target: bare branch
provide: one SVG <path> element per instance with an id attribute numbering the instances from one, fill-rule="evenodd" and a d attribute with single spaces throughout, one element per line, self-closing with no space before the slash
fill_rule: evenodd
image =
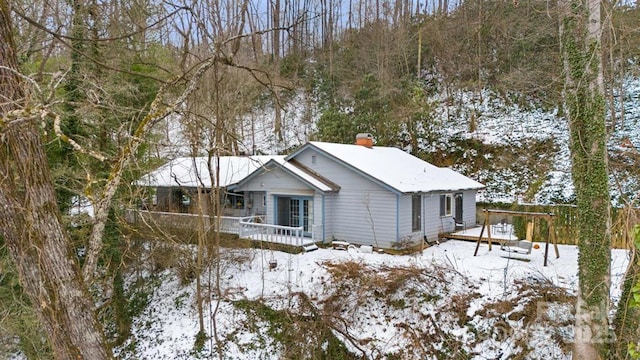
<path id="1" fill-rule="evenodd" d="M 200 64 L 181 95 L 170 105 L 161 108 L 164 96 L 171 87 L 180 81 L 182 77 L 162 86 L 151 105 L 149 112 L 139 124 L 129 141 L 122 149 L 110 174 L 101 196 L 94 206 L 95 217 L 91 235 L 90 235 L 85 263 L 82 269 L 85 283 L 90 284 L 93 279 L 97 265 L 97 261 L 103 246 L 102 238 L 112 200 L 120 183 L 124 171 L 144 139 L 145 136 L 152 127 L 167 116 L 176 111 L 197 88 L 198 83 L 207 71 L 217 62 L 227 62 L 231 60 L 212 57 Z"/>
<path id="2" fill-rule="evenodd" d="M 106 160 L 106 157 L 90 149 L 86 149 L 81 146 L 75 141 L 71 138 L 63 133 L 60 126 L 61 122 L 61 118 L 59 114 L 54 113 L 46 111 L 41 115 L 43 120 L 47 117 L 54 117 L 54 131 L 56 135 L 63 141 L 71 145 L 73 149 L 79 152 L 84 154 L 89 155 L 102 162 Z"/>
<path id="3" fill-rule="evenodd" d="M 14 69 L 4 66 L 0 65 L 0 69 L 1 69 L 12 72 L 13 73 L 24 80 L 25 81 L 31 84 L 36 90 L 37 94 L 41 97 L 42 97 L 42 92 L 40 87 L 37 82 L 30 77 L 25 75 Z"/>
<path id="4" fill-rule="evenodd" d="M 107 64 L 88 54 L 73 47 L 67 40 L 82 41 L 85 39 L 78 39 L 64 35 L 52 30 L 32 19 L 23 13 L 16 9 L 12 9 L 12 11 L 35 27 L 43 31 L 59 41 L 65 46 L 85 58 L 105 69 L 119 73 L 138 76 L 155 80 L 164 84 L 165 81 L 160 78 L 152 76 L 147 73 L 136 72 L 114 67 Z M 138 31 L 120 37 L 104 39 L 91 39 L 91 41 L 106 41 L 110 42 L 115 40 L 126 39 L 140 32 L 144 32 L 149 28 L 161 22 L 174 15 L 181 10 L 186 10 L 189 8 L 181 7 L 176 10 L 165 17 L 150 25 Z"/>

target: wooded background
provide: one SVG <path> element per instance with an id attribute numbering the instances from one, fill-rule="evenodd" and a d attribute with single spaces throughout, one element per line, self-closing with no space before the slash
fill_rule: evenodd
<path id="1" fill-rule="evenodd" d="M 216 0 L 208 1 L 74 0 L 0 1 L 0 21 L 2 93 L 0 204 L 4 206 L 1 246 L 0 309 L 4 309 L 0 331 L 0 345 L 11 349 L 19 338 L 19 347 L 30 358 L 65 357 L 89 353 L 82 341 L 83 325 L 99 344 L 104 338 L 95 319 L 105 320 L 109 343 L 121 344 L 127 337 L 140 292 L 125 292 L 123 273 L 136 254 L 119 218 L 124 208 L 135 206 L 141 195 L 127 184 L 162 161 L 158 148 L 166 137 L 153 127 L 170 116 L 180 121 L 192 154 L 215 156 L 253 152 L 241 140 L 247 136 L 246 119 L 256 113 L 270 114 L 275 136 L 284 141 L 284 106 L 301 102 L 300 123 L 314 124 L 309 139 L 351 143 L 356 132 L 372 132 L 378 145 L 398 146 L 438 165 L 447 166 L 460 160 L 451 149 L 429 152 L 427 144 L 437 143 L 440 125 L 433 117 L 438 103 L 454 104 L 481 99 L 489 89 L 507 104 L 525 108 L 556 109 L 563 115 L 571 70 L 563 60 L 560 31 L 566 18 L 556 1 L 407 1 Z M 621 98 L 626 78 L 638 76 L 640 56 L 640 3 L 601 2 L 602 44 L 595 53 L 602 66 L 608 133 L 625 124 Z M 94 300 L 78 295 L 77 306 L 90 308 L 90 302 L 103 304 L 83 324 L 64 313 L 60 291 L 69 285 L 75 295 L 92 292 Z M 92 204 L 94 217 L 70 212 L 81 200 Z M 27 269 L 38 269 L 42 281 L 24 282 Z M 51 269 L 65 269 L 67 278 L 61 284 L 51 277 Z M 73 328 L 77 342 L 68 344 L 60 328 Z M 458 142 L 484 151 L 499 151 L 467 139 Z M 477 112 L 467 115 L 470 133 L 476 128 Z M 481 159 L 467 160 L 472 170 L 488 165 Z M 218 253 L 212 248 L 194 271 Z M 38 207 L 47 200 L 57 203 L 57 209 Z M 41 267 L 43 256 L 51 256 L 51 268 Z M 48 246 L 60 250 L 59 257 L 42 250 Z M 97 351 L 95 358 L 108 358 L 111 351 Z M 45 221 L 39 229 L 30 222 L 34 218 Z M 554 144 L 534 144 L 542 151 Z M 25 146 L 24 139 L 33 140 L 32 146 Z M 47 191 L 34 191 L 34 183 Z M 530 151 L 529 146 L 513 153 Z"/>

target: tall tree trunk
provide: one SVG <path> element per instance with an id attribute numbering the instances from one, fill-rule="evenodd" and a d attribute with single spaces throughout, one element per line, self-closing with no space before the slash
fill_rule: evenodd
<path id="1" fill-rule="evenodd" d="M 204 255 L 207 232 L 207 228 L 211 226 L 212 217 L 209 217 L 208 221 L 205 221 L 205 216 L 204 201 L 206 201 L 206 196 L 204 192 L 204 188 L 201 185 L 201 180 L 199 179 L 197 190 L 198 223 L 197 232 L 197 237 L 198 243 L 197 247 L 196 268 L 196 304 L 198 315 L 199 335 L 203 337 L 206 335 L 204 319 L 204 307 L 203 303 L 204 298 L 202 288 L 202 277 L 204 265 Z M 192 159 L 196 170 L 201 165 L 196 162 L 194 153 Z"/>
<path id="2" fill-rule="evenodd" d="M 39 113 L 31 113 L 26 108 L 23 85 L 19 77 L 8 1 L 0 0 L 0 65 L 4 67 L 0 69 L 0 93 L 7 97 L 0 103 L 0 213 L 0 234 L 4 239 L 18 270 L 21 283 L 46 331 L 55 356 L 59 359 L 109 359 L 111 355 L 99 323 L 96 318 L 91 298 L 83 285 L 78 267 L 70 248 L 70 241 L 62 226 L 53 185 L 46 156 L 43 149 L 40 132 L 35 124 L 39 117 Z"/>
<path id="3" fill-rule="evenodd" d="M 625 74 L 625 47 L 621 45 L 620 47 L 618 77 L 620 79 L 618 82 L 619 106 L 620 117 L 619 118 L 619 123 L 618 125 L 620 129 L 623 129 L 625 125 L 625 86 L 623 81 Z"/>
<path id="4" fill-rule="evenodd" d="M 578 260 L 579 289 L 576 313 L 574 359 L 608 359 L 609 332 L 608 315 L 609 310 L 611 223 L 606 144 L 605 105 L 601 60 L 601 47 L 600 0 L 562 0 L 560 31 L 565 77 L 565 97 L 564 101 L 569 122 L 572 175 L 577 198 L 579 237 L 579 256 Z"/>
<path id="5" fill-rule="evenodd" d="M 280 38 L 281 31 L 280 30 L 280 9 L 281 7 L 280 0 L 272 0 L 271 6 L 272 22 L 273 31 L 272 46 L 273 47 L 272 51 L 274 62 L 274 72 L 279 73 L 281 45 Z M 274 87 L 273 92 L 275 113 L 274 114 L 274 129 L 278 141 L 283 141 L 282 128 L 282 111 L 279 87 Z"/>

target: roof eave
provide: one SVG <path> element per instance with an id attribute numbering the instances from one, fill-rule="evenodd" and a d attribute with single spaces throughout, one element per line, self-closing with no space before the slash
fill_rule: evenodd
<path id="1" fill-rule="evenodd" d="M 418 192 L 406 192 L 409 193 L 423 193 L 427 194 L 440 193 L 447 193 L 465 191 L 475 190 L 475 191 L 484 189 L 487 187 L 485 186 L 481 187 L 467 187 L 463 188 L 447 189 L 439 189 L 422 192 L 416 191 Z"/>

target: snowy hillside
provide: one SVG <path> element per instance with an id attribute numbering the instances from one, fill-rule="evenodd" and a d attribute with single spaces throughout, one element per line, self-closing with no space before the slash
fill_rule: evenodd
<path id="1" fill-rule="evenodd" d="M 487 185 L 487 190 L 479 196 L 479 200 L 489 202 L 510 202 L 521 201 L 544 204 L 559 203 L 569 203 L 573 201 L 573 186 L 571 181 L 568 142 L 568 125 L 566 119 L 558 116 L 556 112 L 523 109 L 513 103 L 509 105 L 488 91 L 479 95 L 469 92 L 460 92 L 454 95 L 455 101 L 436 100 L 438 104 L 435 111 L 439 143 L 422 143 L 423 148 L 429 152 L 438 151 L 445 153 L 463 152 L 462 158 L 484 157 L 488 166 L 478 171 L 472 171 L 463 164 L 458 163 L 451 165 L 457 170 Z M 317 109 L 309 109 L 310 100 L 300 94 L 290 102 L 283 112 L 283 140 L 279 141 L 274 133 L 273 110 L 261 109 L 245 117 L 244 122 L 237 131 L 242 141 L 241 150 L 247 153 L 279 154 L 305 143 L 315 131 L 315 121 L 318 117 Z M 626 81 L 622 98 L 624 102 L 624 123 L 616 128 L 609 141 L 610 155 L 614 161 L 624 162 L 629 152 L 636 152 L 640 145 L 640 79 Z M 473 149 L 459 149 L 454 139 L 475 139 L 485 144 L 511 149 L 519 148 L 526 152 L 529 145 L 543 144 L 536 154 L 529 152 L 529 158 L 498 166 L 498 161 L 489 154 L 482 154 Z M 611 188 L 614 205 L 622 204 L 621 196 L 632 197 L 640 191 L 637 175 L 620 166 L 611 166 Z M 189 147 L 180 130 L 179 118 L 172 118 L 161 131 L 163 135 L 163 156 L 171 158 L 189 155 Z M 637 150 L 621 149 L 621 145 L 624 139 L 629 139 Z M 543 170 L 530 166 L 530 162 L 548 164 Z M 475 119 L 474 131 L 469 132 L 471 118 Z M 523 199 L 523 194 L 530 194 Z"/>
<path id="2" fill-rule="evenodd" d="M 476 138 L 487 144 L 496 144 L 511 148 L 519 147 L 526 141 L 539 141 L 552 140 L 556 148 L 551 162 L 553 167 L 547 173 L 544 181 L 529 202 L 545 204 L 572 202 L 573 188 L 570 174 L 571 168 L 568 144 L 569 132 L 567 119 L 557 116 L 557 112 L 546 112 L 539 110 L 524 110 L 515 105 L 508 106 L 488 92 L 479 99 L 469 94 L 462 94 L 462 99 L 454 109 L 440 108 L 440 118 L 446 130 L 442 132 L 443 143 L 438 145 L 447 148 L 447 140 L 456 137 Z M 625 110 L 624 123 L 616 128 L 608 142 L 610 157 L 614 158 L 629 151 L 637 153 L 640 143 L 640 81 L 636 79 L 625 82 L 624 106 Z M 523 169 L 514 164 L 512 168 L 489 168 L 470 175 L 487 186 L 487 190 L 480 199 L 489 202 L 513 202 L 518 200 L 518 196 L 527 192 L 527 188 L 518 188 L 516 184 L 528 183 L 521 179 L 530 175 L 530 169 Z M 640 183 L 637 178 L 638 174 L 630 174 L 622 168 L 611 166 L 611 188 L 614 204 L 621 204 L 620 195 L 631 197 L 640 191 Z M 476 128 L 474 132 L 468 133 L 470 113 L 476 114 Z M 621 148 L 624 139 L 629 139 L 637 150 L 630 150 Z M 457 117 L 447 120 L 446 116 L 447 111 L 456 113 Z M 484 156 L 473 152 L 470 156 Z M 541 156 L 546 154 L 531 154 Z"/>

